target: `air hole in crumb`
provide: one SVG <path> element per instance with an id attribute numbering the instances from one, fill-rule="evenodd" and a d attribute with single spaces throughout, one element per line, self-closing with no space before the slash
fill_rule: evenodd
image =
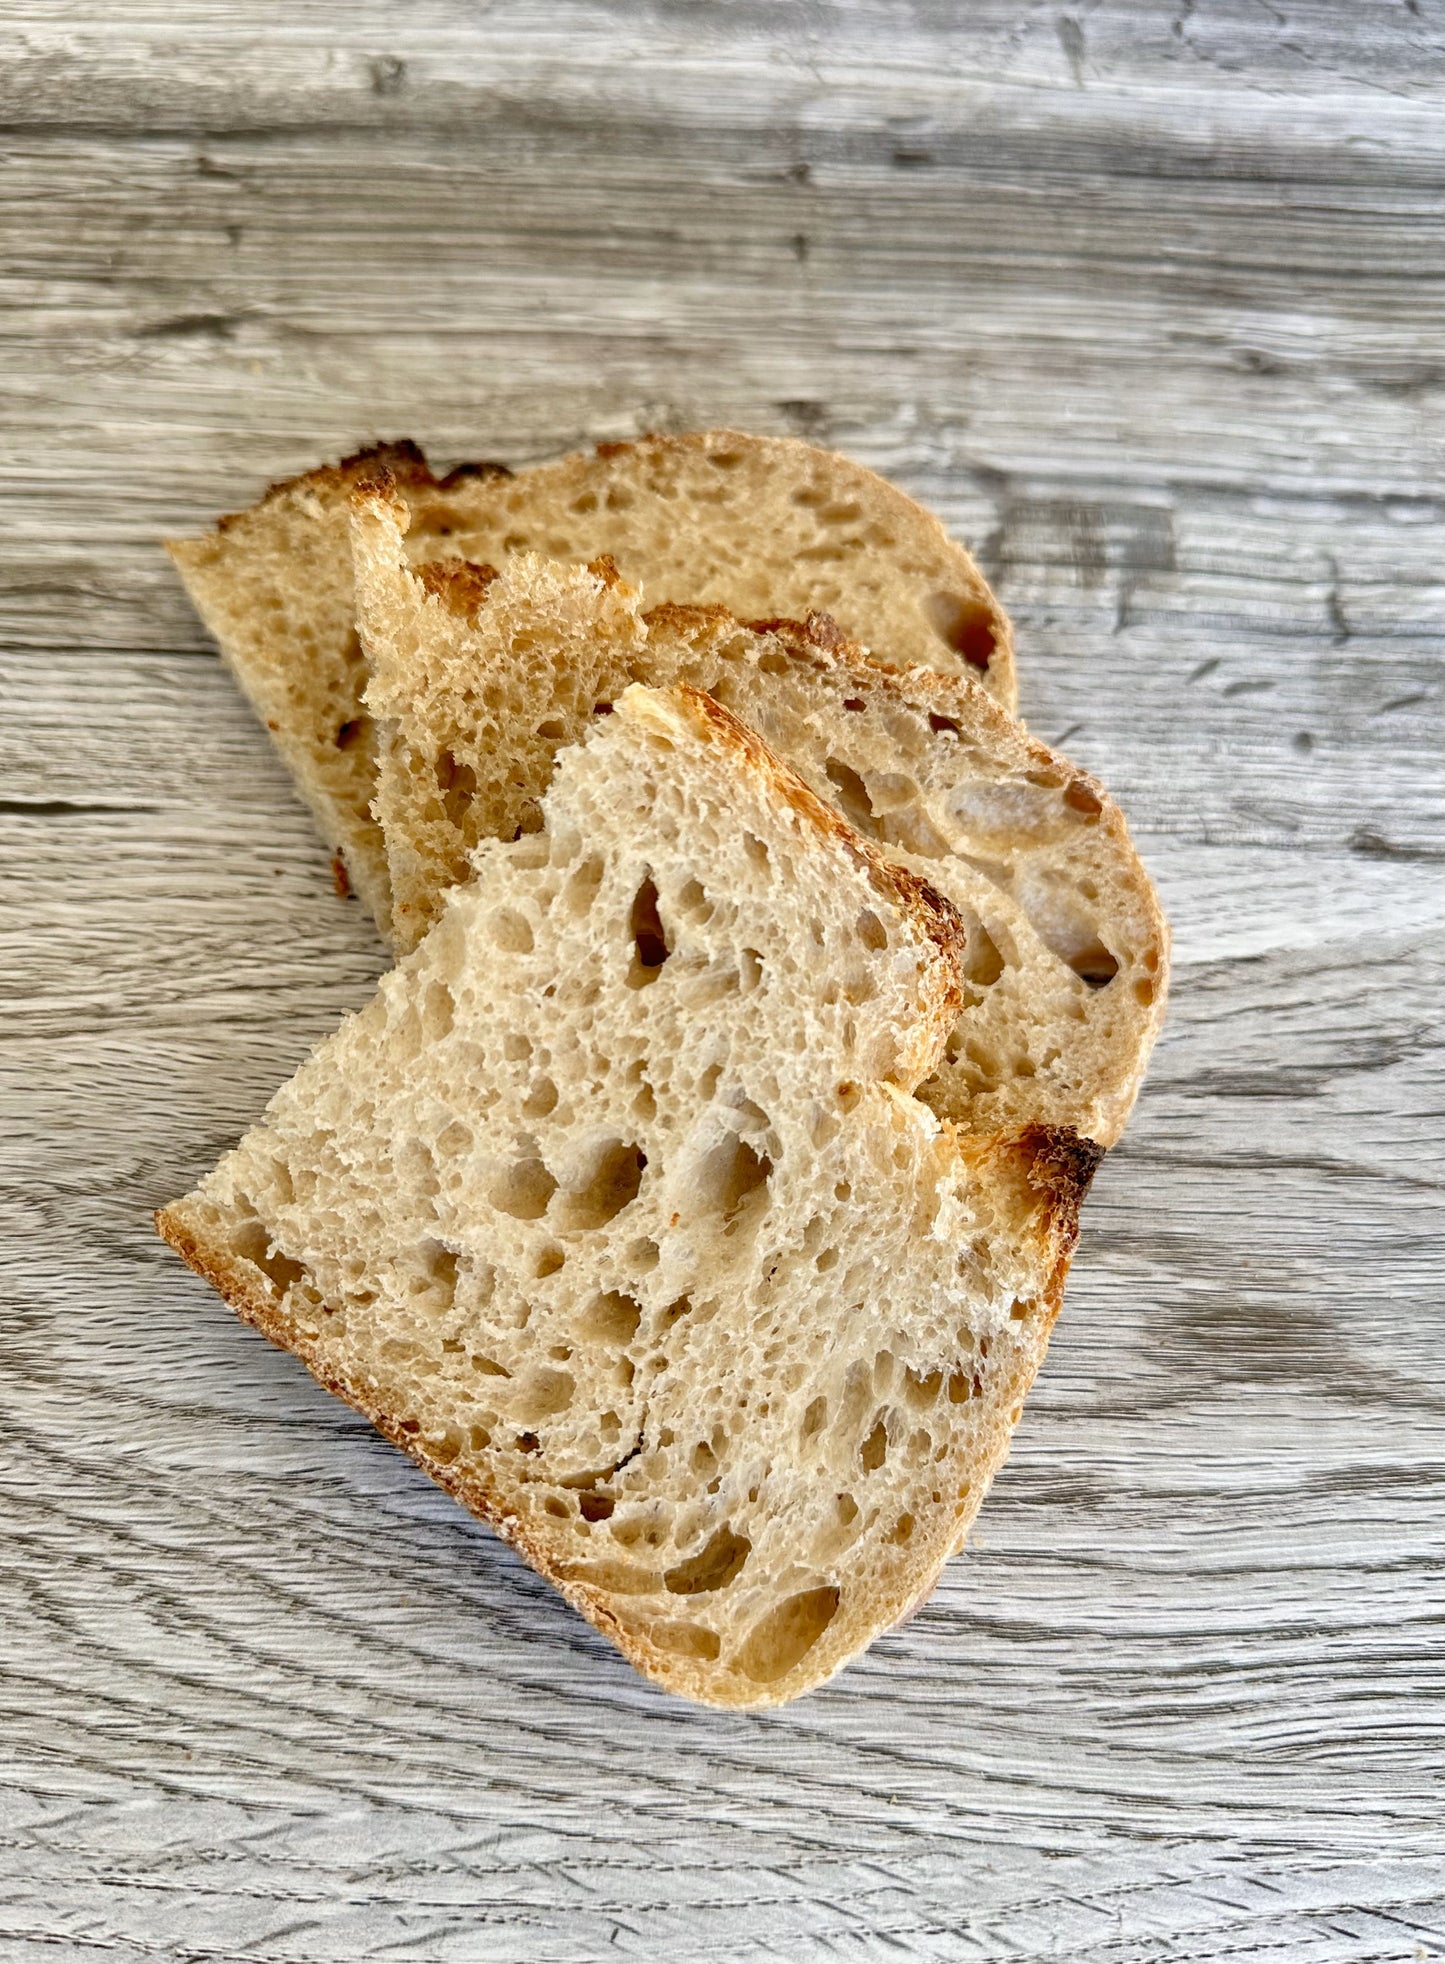
<path id="1" fill-rule="evenodd" d="M 654 1646 L 670 1653 L 703 1661 L 713 1661 L 720 1655 L 721 1641 L 716 1633 L 696 1623 L 679 1620 L 653 1624 L 646 1632 Z"/>
<path id="2" fill-rule="evenodd" d="M 711 917 L 713 909 L 703 886 L 694 878 L 689 878 L 678 891 L 674 901 L 678 911 L 704 925 Z"/>
<path id="3" fill-rule="evenodd" d="M 796 1667 L 824 1633 L 837 1612 L 840 1596 L 838 1588 L 830 1585 L 796 1593 L 770 1611 L 754 1627 L 737 1653 L 737 1669 L 755 1683 L 774 1683 Z"/>
<path id="4" fill-rule="evenodd" d="M 694 1189 L 698 1211 L 717 1210 L 727 1221 L 735 1218 L 749 1196 L 765 1186 L 773 1170 L 770 1161 L 757 1153 L 747 1141 L 731 1136 L 707 1153 L 697 1166 L 694 1176 Z"/>
<path id="5" fill-rule="evenodd" d="M 557 1186 L 556 1180 L 539 1158 L 527 1158 L 513 1164 L 493 1186 L 489 1197 L 494 1208 L 522 1220 L 536 1220 L 545 1213 Z"/>
<path id="6" fill-rule="evenodd" d="M 610 1291 L 597 1297 L 587 1309 L 579 1325 L 582 1334 L 593 1340 L 620 1345 L 630 1342 L 636 1334 L 641 1318 L 641 1305 L 631 1296 L 621 1291 Z"/>
<path id="7" fill-rule="evenodd" d="M 899 1517 L 887 1538 L 892 1544 L 903 1545 L 910 1540 L 915 1527 L 914 1517 L 909 1513 L 905 1513 Z"/>
<path id="8" fill-rule="evenodd" d="M 968 981 L 979 987 L 989 987 L 1002 975 L 1005 965 L 1002 955 L 986 929 L 980 925 L 969 939 L 964 965 L 964 972 Z"/>
<path id="9" fill-rule="evenodd" d="M 630 986 L 642 986 L 654 980 L 671 953 L 659 912 L 657 887 L 649 875 L 639 888 L 632 905 L 629 926 L 634 945 L 634 960 L 628 980 Z"/>
<path id="10" fill-rule="evenodd" d="M 545 720 L 537 726 L 537 735 L 547 741 L 560 741 L 564 739 L 567 733 L 565 723 L 559 719 L 552 718 Z"/>
<path id="11" fill-rule="evenodd" d="M 877 829 L 872 803 L 863 779 L 853 768 L 838 759 L 829 756 L 825 765 L 826 776 L 834 788 L 837 802 L 845 817 L 860 831 L 871 837 L 876 836 Z"/>
<path id="12" fill-rule="evenodd" d="M 1104 988 L 1115 978 L 1119 969 L 1118 959 L 1096 938 L 1083 947 L 1072 952 L 1068 958 L 1068 964 L 1090 988 Z"/>
<path id="13" fill-rule="evenodd" d="M 908 1368 L 905 1377 L 905 1395 L 910 1405 L 917 1409 L 926 1409 L 936 1402 L 942 1388 L 942 1371 L 937 1369 L 922 1376 Z"/>
<path id="14" fill-rule="evenodd" d="M 471 1367 L 478 1375 L 498 1377 L 506 1380 L 512 1375 L 504 1366 L 489 1357 L 478 1355 L 472 1355 L 469 1360 Z"/>
<path id="15" fill-rule="evenodd" d="M 870 909 L 865 908 L 859 914 L 856 925 L 859 937 L 865 947 L 874 951 L 880 951 L 888 946 L 888 937 L 885 928 L 877 915 Z"/>
<path id="16" fill-rule="evenodd" d="M 683 1294 L 675 1299 L 663 1309 L 661 1316 L 663 1330 L 669 1329 L 691 1311 L 693 1306 L 690 1296 Z"/>
<path id="17" fill-rule="evenodd" d="M 940 734 L 946 731 L 957 735 L 961 735 L 960 727 L 956 721 L 950 717 L 934 712 L 929 712 L 928 719 L 930 729 L 936 734 Z"/>
<path id="18" fill-rule="evenodd" d="M 437 1042 L 449 1034 L 453 1026 L 455 1005 L 452 995 L 443 983 L 434 979 L 427 986 L 421 1002 L 420 1018 L 424 1035 L 429 1042 Z"/>
<path id="19" fill-rule="evenodd" d="M 600 857 L 593 855 L 580 862 L 569 875 L 563 897 L 565 906 L 575 915 L 583 915 L 589 910 L 595 898 L 604 873 L 604 862 Z"/>
<path id="20" fill-rule="evenodd" d="M 457 1283 L 457 1252 L 440 1241 L 421 1241 L 416 1248 L 425 1277 L 449 1296 L 454 1296 Z"/>
<path id="21" fill-rule="evenodd" d="M 741 837 L 745 853 L 750 862 L 759 870 L 766 870 L 770 863 L 769 850 L 765 842 L 746 830 Z"/>
<path id="22" fill-rule="evenodd" d="M 844 710 L 852 712 L 863 712 L 866 706 L 863 699 L 855 697 L 843 699 L 842 706 Z"/>
<path id="23" fill-rule="evenodd" d="M 571 1402 L 575 1391 L 575 1381 L 570 1372 L 542 1367 L 534 1370 L 519 1394 L 517 1415 L 534 1422 L 557 1414 L 566 1409 Z"/>
<path id="24" fill-rule="evenodd" d="M 938 591 L 924 603 L 924 612 L 944 643 L 972 667 L 986 673 L 996 647 L 996 631 L 991 611 L 984 603 Z"/>
<path id="25" fill-rule="evenodd" d="M 554 1083 L 549 1077 L 542 1077 L 534 1083 L 521 1107 L 523 1115 L 529 1118 L 545 1117 L 554 1110 L 558 1102 L 558 1092 Z"/>
<path id="26" fill-rule="evenodd" d="M 472 767 L 457 760 L 449 749 L 442 749 L 436 758 L 434 768 L 437 783 L 447 819 L 453 826 L 461 827 L 469 810 L 477 788 L 476 776 Z"/>
<path id="27" fill-rule="evenodd" d="M 839 1524 L 844 1527 L 850 1526 L 858 1517 L 859 1509 L 855 1499 L 850 1493 L 840 1493 L 835 1498 L 835 1509 Z"/>
<path id="28" fill-rule="evenodd" d="M 886 1426 L 881 1416 L 862 1446 L 860 1456 L 864 1469 L 869 1472 L 875 1471 L 885 1463 L 888 1447 Z"/>
<path id="29" fill-rule="evenodd" d="M 335 738 L 335 746 L 338 750 L 347 751 L 362 734 L 368 720 L 364 717 L 345 720 L 338 727 Z"/>
<path id="30" fill-rule="evenodd" d="M 610 1496 L 598 1493 L 584 1492 L 579 1495 L 579 1510 L 584 1520 L 594 1523 L 609 1519 L 614 1511 L 615 1502 Z"/>
<path id="31" fill-rule="evenodd" d="M 440 1132 L 436 1141 L 436 1157 L 443 1159 L 460 1157 L 472 1148 L 474 1136 L 470 1126 L 460 1119 L 452 1119 Z"/>
<path id="32" fill-rule="evenodd" d="M 545 1279 L 561 1270 L 566 1260 L 565 1252 L 559 1246 L 552 1244 L 542 1249 L 536 1257 L 532 1273 L 536 1279 Z"/>
<path id="33" fill-rule="evenodd" d="M 966 1402 L 975 1394 L 976 1380 L 967 1373 L 955 1370 L 950 1376 L 948 1382 L 948 1397 L 950 1403 L 957 1404 Z"/>
<path id="34" fill-rule="evenodd" d="M 495 911 L 490 918 L 489 925 L 492 938 L 497 947 L 505 952 L 523 954 L 532 952 L 534 945 L 533 931 L 526 917 L 514 909 L 502 908 Z"/>
<path id="35" fill-rule="evenodd" d="M 751 1541 L 725 1526 L 715 1532 L 700 1553 L 666 1570 L 662 1579 L 669 1592 L 682 1596 L 715 1591 L 731 1583 L 743 1567 L 751 1551 Z"/>
<path id="36" fill-rule="evenodd" d="M 583 1186 L 567 1193 L 560 1206 L 559 1216 L 562 1226 L 578 1229 L 595 1229 L 604 1226 L 636 1198 L 647 1163 L 646 1156 L 636 1144 L 612 1139 L 605 1143 L 594 1159 L 592 1169 Z"/>
<path id="37" fill-rule="evenodd" d="M 819 1273 L 826 1273 L 837 1265 L 839 1258 L 839 1250 L 835 1247 L 827 1247 L 820 1251 L 815 1260 L 814 1266 Z"/>
<path id="38" fill-rule="evenodd" d="M 540 1448 L 540 1442 L 536 1434 L 529 1432 L 524 1432 L 517 1435 L 515 1446 L 517 1451 L 524 1454 L 531 1454 L 537 1452 Z"/>
<path id="39" fill-rule="evenodd" d="M 800 1437 L 802 1441 L 807 1442 L 822 1432 L 827 1422 L 828 1410 L 828 1402 L 825 1396 L 819 1396 L 812 1401 L 805 1411 L 800 1428 Z"/>
<path id="40" fill-rule="evenodd" d="M 303 1266 L 272 1247 L 266 1229 L 259 1222 L 248 1225 L 236 1239 L 236 1252 L 262 1271 L 281 1295 L 304 1278 L 306 1272 Z"/>
<path id="41" fill-rule="evenodd" d="M 559 1519 L 569 1519 L 571 1511 L 565 1502 L 555 1496 L 549 1496 L 544 1503 L 544 1510 L 549 1516 Z"/>

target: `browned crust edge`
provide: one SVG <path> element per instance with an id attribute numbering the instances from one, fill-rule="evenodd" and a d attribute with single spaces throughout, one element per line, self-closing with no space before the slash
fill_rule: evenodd
<path id="1" fill-rule="evenodd" d="M 972 602 L 988 619 L 990 646 L 983 659 L 961 646 L 954 651 L 975 675 L 1001 684 L 998 699 L 1010 714 L 1017 708 L 1017 681 L 1012 622 L 970 550 L 950 534 L 936 513 L 887 478 L 844 452 L 796 436 L 760 435 L 724 427 L 697 432 L 668 433 L 648 432 L 630 441 L 604 441 L 593 446 L 596 457 L 607 463 L 634 453 L 699 452 L 705 454 L 739 446 L 825 458 L 836 472 L 863 483 L 925 525 L 946 548 L 961 555 Z"/>
<path id="2" fill-rule="evenodd" d="M 1059 1292 L 1078 1238 L 1080 1210 L 1107 1148 L 1069 1126 L 1030 1125 L 1018 1136 L 1017 1149 L 1027 1156 L 1029 1182 L 1036 1192 L 1047 1197 L 1050 1224 L 1064 1269 L 1058 1280 Z"/>
<path id="3" fill-rule="evenodd" d="M 681 1674 L 670 1673 L 668 1655 L 638 1641 L 595 1593 L 558 1575 L 544 1552 L 489 1487 L 434 1457 L 407 1424 L 358 1387 L 325 1367 L 313 1347 L 289 1331 L 276 1303 L 235 1259 L 205 1243 L 179 1215 L 185 1201 L 157 1210 L 153 1218 L 159 1235 L 241 1318 L 283 1351 L 296 1356 L 322 1387 L 362 1415 L 391 1443 L 400 1448 L 434 1481 L 507 1542 L 577 1610 L 615 1645 L 633 1666 L 666 1688 L 705 1703 L 711 1702 Z"/>
<path id="4" fill-rule="evenodd" d="M 512 477 L 511 467 L 497 460 L 466 461 L 437 478 L 421 446 L 408 438 L 378 442 L 341 458 L 335 465 L 323 465 L 272 483 L 247 509 L 222 515 L 212 529 L 222 534 L 279 499 L 305 489 L 343 493 L 382 473 L 388 473 L 398 485 L 418 491 L 448 491 L 469 478 Z"/>
<path id="5" fill-rule="evenodd" d="M 970 1472 L 968 1503 L 911 1600 L 866 1637 L 798 1684 L 760 1685 L 753 1696 L 723 1699 L 705 1671 L 695 1670 L 611 1612 L 600 1593 L 566 1578 L 490 1486 L 433 1457 L 410 1424 L 322 1363 L 315 1348 L 289 1329 L 276 1301 L 237 1259 L 208 1245 L 181 1217 L 184 1200 L 154 1214 L 158 1234 L 240 1317 L 280 1349 L 294 1355 L 321 1386 L 367 1419 L 382 1436 L 406 1453 L 426 1475 L 511 1546 L 643 1676 L 668 1691 L 712 1709 L 749 1711 L 773 1708 L 821 1687 L 885 1633 L 906 1623 L 934 1592 L 950 1556 L 960 1551 L 1009 1452 L 1025 1402 L 1040 1370 L 1059 1314 L 1078 1227 L 1079 1206 L 1104 1150 L 1068 1128 L 1038 1127 L 986 1145 L 982 1157 L 999 1151 L 1020 1161 L 1030 1184 L 1046 1199 L 1040 1232 L 1056 1251 L 1052 1270 L 1006 1371 L 990 1378 L 988 1395 L 994 1407 L 994 1423 Z"/>
<path id="6" fill-rule="evenodd" d="M 830 616 L 813 612 L 803 623 L 786 617 L 743 625 L 723 607 L 662 603 L 642 615 L 650 632 L 664 632 L 686 639 L 730 629 L 747 631 L 776 640 L 790 659 L 819 673 L 846 674 L 862 694 L 875 689 L 895 697 L 902 705 L 949 723 L 967 723 L 970 735 L 988 749 L 1006 771 L 1044 771 L 1057 780 L 1066 800 L 1081 817 L 1093 821 L 1132 866 L 1135 890 L 1144 908 L 1159 964 L 1153 976 L 1156 993 L 1146 1020 L 1150 1049 L 1162 1028 L 1168 1002 L 1171 938 L 1169 924 L 1153 882 L 1134 843 L 1123 810 L 1099 778 L 1038 740 L 972 677 L 917 666 L 900 668 L 882 661 L 848 639 Z"/>

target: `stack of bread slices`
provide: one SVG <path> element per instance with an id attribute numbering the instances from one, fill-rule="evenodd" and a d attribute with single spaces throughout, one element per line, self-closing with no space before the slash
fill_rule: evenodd
<path id="1" fill-rule="evenodd" d="M 273 488 L 254 508 L 170 549 L 190 593 L 334 849 L 337 881 L 362 897 L 398 956 L 370 1003 L 319 1046 L 239 1146 L 158 1224 L 191 1267 L 509 1541 L 652 1680 L 711 1705 L 775 1705 L 823 1681 L 925 1596 L 971 1526 L 1045 1353 L 1094 1165 L 1127 1121 L 1165 1005 L 1168 930 L 1119 811 L 1098 782 L 1031 738 L 1017 721 L 1010 627 L 976 567 L 933 517 L 868 470 L 807 444 L 720 432 L 615 445 L 515 474 L 486 464 L 435 477 L 414 445 L 388 445 Z"/>

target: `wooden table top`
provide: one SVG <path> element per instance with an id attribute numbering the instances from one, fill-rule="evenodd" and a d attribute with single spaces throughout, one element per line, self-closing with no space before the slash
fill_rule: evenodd
<path id="1" fill-rule="evenodd" d="M 3 295 L 0 802 L 0 1360 L 0 1953 L 7 1959 L 450 1960 L 1261 1960 L 1321 1964 L 1445 1956 L 1445 1351 L 1441 1313 L 1445 506 L 1445 11 L 1438 0 L 737 1 L 323 0 L 284 10 L 253 0 L 17 0 L 0 27 L 0 291 Z M 481 1527 L 185 1273 L 152 1234 L 148 1210 L 188 1187 L 384 966 L 368 920 L 330 891 L 325 852 L 157 548 L 290 472 L 379 436 L 414 435 L 442 462 L 479 454 L 524 462 L 603 438 L 723 423 L 814 437 L 893 475 L 973 544 L 1017 622 L 1023 715 L 1119 795 L 1174 919 L 1172 1014 L 1132 1128 L 1098 1178 L 1054 1350 L 977 1532 L 923 1613 L 823 1691 L 771 1716 L 709 1715 L 654 1692 Z"/>

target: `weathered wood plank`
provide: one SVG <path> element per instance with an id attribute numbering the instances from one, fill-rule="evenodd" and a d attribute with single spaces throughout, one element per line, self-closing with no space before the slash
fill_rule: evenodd
<path id="1" fill-rule="evenodd" d="M 1445 1954 L 1445 1474 L 1442 1242 L 1445 458 L 1445 48 L 1436 0 L 1223 0 L 695 6 L 318 0 L 292 19 L 230 0 L 32 0 L 0 28 L 0 487 L 0 1384 L 1 1945 L 7 1956 L 236 1960 L 718 1958 L 1394 1961 Z M 932 501 L 979 550 L 1018 619 L 1025 714 L 1115 785 L 1176 922 L 1175 1007 L 1134 1127 L 1100 1174 L 1051 1361 L 972 1546 L 922 1613 L 822 1695 L 758 1721 L 665 1705 L 500 1546 L 173 1264 L 146 1218 L 229 1143 L 311 1044 L 366 995 L 385 957 L 202 638 L 156 545 L 294 469 L 383 433 L 521 461 L 604 436 L 727 420 L 837 441 Z"/>

